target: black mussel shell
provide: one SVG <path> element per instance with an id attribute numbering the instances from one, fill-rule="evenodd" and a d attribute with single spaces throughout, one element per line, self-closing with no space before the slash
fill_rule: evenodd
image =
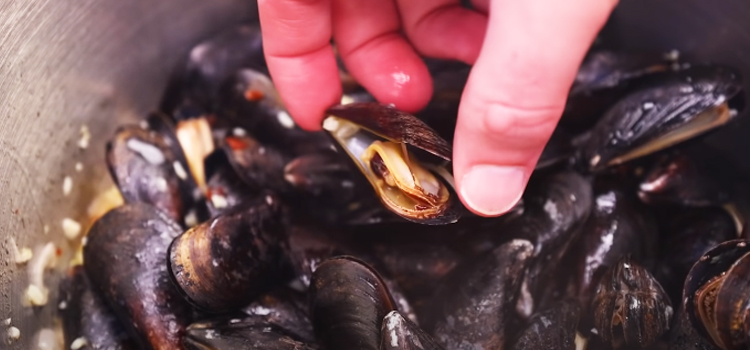
<path id="1" fill-rule="evenodd" d="M 248 304 L 257 296 L 290 278 L 288 269 L 288 244 L 284 218 L 279 198 L 268 192 L 190 229 L 175 239 L 169 249 L 169 270 L 176 285 L 190 302 L 205 311 L 215 313 L 229 311 Z"/>
<path id="2" fill-rule="evenodd" d="M 481 257 L 458 266 L 445 279 L 441 290 L 436 293 L 433 303 L 434 316 L 431 321 L 435 322 L 434 327 L 427 326 L 437 341 L 448 349 L 502 349 L 512 336 L 511 326 L 517 322 L 516 301 L 524 275 L 525 270 L 529 266 L 534 249 L 528 240 L 513 240 L 498 247 Z"/>
<path id="3" fill-rule="evenodd" d="M 503 235 L 528 240 L 534 244 L 534 260 L 523 278 L 522 288 L 525 292 L 519 299 L 519 311 L 528 318 L 537 308 L 542 307 L 546 299 L 555 299 L 555 287 L 548 278 L 549 274 L 572 277 L 573 273 L 569 267 L 559 263 L 579 235 L 581 228 L 590 214 L 592 203 L 592 185 L 590 180 L 572 171 L 564 171 L 551 174 L 536 176 L 531 179 L 524 196 L 524 207 L 522 216 L 501 228 Z"/>
<path id="4" fill-rule="evenodd" d="M 596 171 L 656 152 L 702 134 L 724 124 L 735 116 L 726 103 L 742 90 L 742 81 L 738 72 L 724 66 L 693 66 L 693 67 L 657 81 L 650 87 L 640 89 L 626 96 L 610 108 L 589 133 L 589 137 L 580 149 L 580 161 L 588 170 Z"/>
<path id="5" fill-rule="evenodd" d="M 246 319 L 237 318 L 233 319 L 223 319 L 201 322 L 192 324 L 187 328 L 183 343 L 185 349 L 192 350 L 253 350 L 257 349 L 280 350 L 313 350 L 318 349 L 317 345 L 296 338 L 281 327 L 272 323 L 264 323 L 253 318 Z"/>
<path id="6" fill-rule="evenodd" d="M 160 209 L 144 203 L 135 203 L 121 206 L 110 211 L 94 223 L 87 236 L 87 243 L 83 248 L 84 268 L 91 283 L 140 347 L 144 349 L 173 349 L 178 348 L 185 329 L 190 322 L 190 308 L 170 280 L 166 259 L 169 244 L 182 232 L 182 228 Z"/>
<path id="7" fill-rule="evenodd" d="M 748 348 L 749 328 L 750 320 L 747 319 L 750 298 L 748 298 L 746 290 L 750 289 L 750 242 L 743 240 L 732 240 L 724 242 L 710 250 L 696 262 L 687 277 L 683 296 L 684 300 L 684 306 L 692 325 L 704 338 L 712 340 L 715 345 L 725 350 L 744 349 Z"/>
<path id="8" fill-rule="evenodd" d="M 651 78 L 665 74 L 680 68 L 673 53 L 651 52 L 642 52 L 638 53 L 603 50 L 591 52 L 584 60 L 579 70 L 568 97 L 565 110 L 560 123 L 576 130 L 586 129 L 593 125 L 603 112 L 625 94 L 644 84 Z"/>
<path id="9" fill-rule="evenodd" d="M 327 150 L 317 153 L 305 154 L 290 161 L 284 168 L 284 179 L 299 192 L 331 201 L 340 201 L 348 203 L 354 200 L 356 189 L 356 178 L 350 163 L 345 161 L 337 151 Z"/>
<path id="10" fill-rule="evenodd" d="M 722 350 L 721 349 L 713 345 L 710 341 L 699 334 L 693 326 L 683 306 L 681 307 L 677 313 L 673 328 L 669 335 L 668 344 L 668 349 L 671 350 Z"/>
<path id="11" fill-rule="evenodd" d="M 283 178 L 284 168 L 287 162 L 286 156 L 274 148 L 262 144 L 252 137 L 247 135 L 241 135 L 231 134 L 224 137 L 222 148 L 239 177 L 243 179 L 248 185 L 257 190 L 263 189 L 267 189 L 282 193 L 288 190 L 289 186 Z"/>
<path id="12" fill-rule="evenodd" d="M 447 160 L 451 160 L 452 154 L 452 147 L 434 130 L 413 115 L 400 111 L 394 107 L 385 105 L 375 102 L 362 102 L 335 106 L 328 109 L 326 113 L 346 120 L 358 125 L 379 136 L 395 142 L 408 144 L 415 147 Z"/>
<path id="13" fill-rule="evenodd" d="M 538 349 L 561 350 L 571 350 L 576 349 L 576 331 L 580 315 L 580 310 L 576 302 L 572 300 L 565 300 L 555 303 L 549 308 L 535 314 L 528 320 L 527 325 L 521 332 L 512 349 L 515 350 L 534 350 Z"/>
<path id="14" fill-rule="evenodd" d="M 582 309 L 586 315 L 600 279 L 609 268 L 614 265 L 625 255 L 630 255 L 632 259 L 649 267 L 656 254 L 656 248 L 657 228 L 656 223 L 644 206 L 631 192 L 627 191 L 616 184 L 609 184 L 596 189 L 592 212 L 581 231 L 581 235 L 571 248 L 570 254 L 575 262 L 575 290 Z"/>
<path id="15" fill-rule="evenodd" d="M 205 195 L 208 209 L 211 217 L 215 217 L 252 199 L 258 192 L 239 177 L 222 150 L 216 150 L 205 159 L 204 164 L 207 179 Z"/>
<path id="16" fill-rule="evenodd" d="M 242 23 L 220 32 L 216 35 L 205 40 L 192 48 L 185 67 L 174 75 L 160 104 L 162 110 L 178 119 L 182 119 L 200 115 L 205 112 L 214 112 L 219 108 L 220 86 L 238 70 L 244 68 L 248 68 L 266 71 L 265 60 L 263 52 L 260 26 L 256 23 Z"/>
<path id="17" fill-rule="evenodd" d="M 309 312 L 307 302 L 306 294 L 287 288 L 279 288 L 263 295 L 254 301 L 249 305 L 243 308 L 243 312 L 249 316 L 257 318 L 264 323 L 273 324 L 283 329 L 289 334 L 293 335 L 294 338 L 302 340 L 308 343 L 314 343 L 315 339 L 311 321 L 308 316 Z"/>
<path id="18" fill-rule="evenodd" d="M 182 223 L 185 215 L 189 209 L 193 207 L 194 196 L 197 191 L 197 186 L 190 175 L 187 164 L 183 163 L 184 155 L 178 155 L 174 152 L 181 150 L 170 145 L 170 140 L 153 131 L 147 130 L 135 125 L 121 127 L 117 130 L 113 139 L 107 144 L 106 151 L 107 164 L 111 175 L 126 203 L 132 203 L 141 202 L 153 205 L 163 210 L 171 216 L 173 220 Z"/>
<path id="19" fill-rule="evenodd" d="M 640 184 L 638 194 L 643 201 L 650 204 L 676 204 L 688 206 L 718 206 L 728 203 L 733 197 L 733 185 L 737 183 L 742 174 L 719 154 L 701 143 L 693 147 L 676 149 L 661 156 L 653 165 Z"/>
<path id="20" fill-rule="evenodd" d="M 222 88 L 222 111 L 216 123 L 231 128 L 240 127 L 262 144 L 273 147 L 291 157 L 330 149 L 333 143 L 324 131 L 312 132 L 300 128 L 289 114 L 269 76 L 265 73 L 250 69 L 244 69 L 236 72 L 226 83 Z"/>
<path id="21" fill-rule="evenodd" d="M 92 288 L 86 276 L 82 266 L 74 266 L 61 281 L 59 287 L 58 307 L 60 315 L 63 320 L 63 328 L 65 349 L 69 348 L 78 339 L 85 339 L 87 346 L 92 349 L 135 350 L 136 346 L 123 326 L 103 300 Z"/>
<path id="22" fill-rule="evenodd" d="M 696 208 L 684 208 L 680 207 L 674 209 L 677 213 L 667 213 L 660 215 L 667 222 L 663 224 L 662 233 L 659 238 L 660 254 L 655 275 L 670 296 L 675 305 L 681 302 L 684 283 L 689 271 L 698 260 L 711 249 L 723 242 L 737 238 L 737 229 L 734 221 L 730 214 L 720 207 Z"/>
<path id="23" fill-rule="evenodd" d="M 566 161 L 570 159 L 574 154 L 574 148 L 572 143 L 573 135 L 562 127 L 558 126 L 553 133 L 547 143 L 539 159 L 535 168 L 536 171 L 548 168 Z"/>
<path id="24" fill-rule="evenodd" d="M 444 348 L 433 339 L 430 335 L 396 311 L 392 311 L 385 316 L 382 322 L 381 333 L 382 338 L 379 350 L 443 350 Z"/>
<path id="25" fill-rule="evenodd" d="M 310 311 L 318 341 L 326 350 L 379 349 L 381 338 L 380 334 L 382 321 L 387 314 L 397 308 L 388 290 L 384 281 L 374 269 L 360 260 L 349 256 L 342 256 L 329 259 L 320 264 L 313 274 L 309 292 L 311 303 Z"/>
<path id="26" fill-rule="evenodd" d="M 592 308 L 594 315 L 594 322 L 598 335 L 605 341 L 610 342 L 613 348 L 617 349 L 627 346 L 633 346 L 643 348 L 652 345 L 664 334 L 668 331 L 673 314 L 673 310 L 669 298 L 656 279 L 642 266 L 630 260 L 628 255 L 619 260 L 617 264 L 611 267 L 601 280 L 592 303 Z"/>

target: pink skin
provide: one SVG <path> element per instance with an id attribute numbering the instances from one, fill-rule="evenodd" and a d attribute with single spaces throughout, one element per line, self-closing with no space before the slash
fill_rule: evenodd
<path id="1" fill-rule="evenodd" d="M 616 4 L 618 0 L 475 0 L 476 11 L 461 8 L 457 0 L 258 0 L 266 57 L 272 77 L 293 118 L 306 130 L 319 130 L 325 109 L 339 102 L 342 91 L 330 38 L 334 39 L 339 53 L 351 74 L 381 102 L 395 104 L 398 109 L 415 112 L 427 105 L 432 92 L 432 80 L 418 55 L 459 60 L 474 65 L 462 97 L 454 143 L 454 174 L 461 201 L 474 213 L 484 216 L 497 216 L 506 212 L 516 204 L 524 190 L 530 175 L 563 110 L 567 94 L 583 57 Z"/>

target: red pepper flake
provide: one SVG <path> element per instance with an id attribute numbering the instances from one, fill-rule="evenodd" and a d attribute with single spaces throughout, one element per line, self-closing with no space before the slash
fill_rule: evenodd
<path id="1" fill-rule="evenodd" d="M 254 102 L 261 100 L 264 96 L 263 92 L 253 89 L 247 89 L 244 93 L 244 95 L 245 99 L 249 101 Z"/>
<path id="2" fill-rule="evenodd" d="M 248 147 L 248 145 L 244 140 L 234 137 L 230 136 L 226 136 L 226 141 L 230 148 L 234 150 L 242 150 Z"/>
<path id="3" fill-rule="evenodd" d="M 55 252 L 58 257 L 62 255 L 63 252 L 61 248 L 56 248 L 56 252 Z"/>

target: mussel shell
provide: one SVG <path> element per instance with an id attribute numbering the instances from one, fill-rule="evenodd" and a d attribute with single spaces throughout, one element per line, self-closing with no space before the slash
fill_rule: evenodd
<path id="1" fill-rule="evenodd" d="M 382 244 L 375 246 L 374 253 L 383 266 L 385 272 L 397 282 L 411 298 L 417 297 L 425 297 L 431 295 L 439 282 L 455 268 L 462 260 L 460 255 L 446 244 L 433 244 L 426 242 L 422 244 L 411 244 L 387 245 Z"/>
<path id="2" fill-rule="evenodd" d="M 419 119 L 412 115 L 401 111 L 393 107 L 374 102 L 364 102 L 335 106 L 328 109 L 326 113 L 352 122 L 385 139 L 399 143 L 405 143 L 447 160 L 452 160 L 452 148 L 437 132 Z"/>
<path id="3" fill-rule="evenodd" d="M 750 252 L 750 244 L 745 240 L 731 240 L 722 243 L 711 249 L 696 262 L 691 269 L 685 282 L 683 295 L 684 303 L 683 305 L 693 326 L 705 339 L 712 339 L 703 322 L 698 316 L 694 300 L 696 296 L 696 292 L 706 283 L 720 275 L 728 273 L 730 268 L 743 256 Z"/>
<path id="4" fill-rule="evenodd" d="M 535 314 L 528 320 L 527 325 L 521 332 L 512 348 L 514 350 L 527 350 L 538 349 L 561 350 L 571 350 L 576 349 L 576 345 L 575 341 L 578 322 L 580 315 L 580 310 L 576 302 L 571 300 L 565 300 L 555 303 L 549 308 Z"/>
<path id="5" fill-rule="evenodd" d="M 676 315 L 673 330 L 669 333 L 668 346 L 669 350 L 721 350 L 721 349 L 713 345 L 713 343 L 699 334 L 693 326 L 684 308 L 685 307 L 680 307 Z"/>
<path id="6" fill-rule="evenodd" d="M 91 349 L 135 350 L 136 346 L 124 327 L 101 298 L 92 288 L 86 276 L 82 266 L 74 266 L 61 281 L 59 286 L 58 307 L 60 315 L 63 320 L 63 327 L 65 348 L 69 348 L 76 339 L 83 337 Z"/>
<path id="7" fill-rule="evenodd" d="M 412 322 L 402 316 L 399 312 L 394 310 L 387 314 L 382 322 L 381 334 L 382 338 L 380 350 L 443 350 L 444 348 L 439 344 L 428 334 Z"/>
<path id="8" fill-rule="evenodd" d="M 669 330 L 673 314 L 673 310 L 668 296 L 656 279 L 643 267 L 630 260 L 630 256 L 625 256 L 612 266 L 600 281 L 592 306 L 594 314 L 594 324 L 601 338 L 611 343 L 613 348 L 617 349 L 626 346 L 648 347 Z"/>
<path id="9" fill-rule="evenodd" d="M 202 114 L 206 112 L 214 112 L 219 108 L 220 86 L 240 68 L 250 68 L 267 72 L 263 51 L 261 31 L 258 23 L 243 23 L 230 27 L 203 41 L 192 48 L 185 67 L 174 75 L 160 104 L 162 111 L 175 116 L 178 120 Z"/>
<path id="10" fill-rule="evenodd" d="M 746 254 L 739 258 L 727 273 L 717 294 L 715 297 L 717 301 L 714 311 L 716 315 L 716 326 L 724 344 L 727 349 L 747 349 L 750 345 L 750 254 Z"/>
<path id="11" fill-rule="evenodd" d="M 252 199 L 258 192 L 239 177 L 222 150 L 216 150 L 204 160 L 206 172 L 206 176 L 208 180 L 206 184 L 206 200 L 208 209 L 211 217 L 215 217 Z"/>
<path id="12" fill-rule="evenodd" d="M 173 147 L 168 139 L 153 131 L 147 130 L 135 125 L 121 126 L 116 132 L 114 138 L 107 144 L 106 151 L 107 164 L 111 175 L 126 203 L 132 203 L 141 202 L 153 205 L 165 211 L 175 220 L 181 223 L 188 209 L 192 207 L 194 202 L 194 194 L 197 190 L 197 186 L 192 178 L 188 174 L 188 165 L 182 162 L 184 155 L 178 156 L 175 152 L 182 149 Z"/>
<path id="13" fill-rule="evenodd" d="M 170 280 L 166 262 L 167 251 L 170 244 L 182 231 L 181 227 L 162 211 L 154 206 L 143 203 L 135 203 L 121 206 L 110 211 L 94 223 L 87 236 L 87 243 L 83 248 L 84 268 L 91 283 L 140 347 L 146 349 L 169 349 L 178 348 L 185 329 L 190 322 L 190 308 Z"/>
<path id="14" fill-rule="evenodd" d="M 326 260 L 318 266 L 313 275 L 309 291 L 311 303 L 310 311 L 318 341 L 327 350 L 351 349 L 374 350 L 379 349 L 381 339 L 380 334 L 382 320 L 390 312 L 397 308 L 382 278 L 374 269 L 362 261 L 350 256 L 341 256 Z"/>
<path id="15" fill-rule="evenodd" d="M 252 350 L 257 349 L 280 350 L 314 350 L 319 348 L 315 345 L 302 340 L 297 339 L 283 328 L 271 323 L 265 323 L 252 319 L 223 319 L 194 323 L 187 328 L 183 343 L 184 347 L 189 350 Z"/>
<path id="16" fill-rule="evenodd" d="M 243 179 L 248 185 L 257 190 L 264 189 L 272 190 L 280 193 L 288 190 L 289 185 L 283 178 L 284 168 L 288 160 L 283 154 L 276 149 L 262 144 L 252 137 L 247 135 L 227 135 L 223 141 L 222 149 L 223 149 L 239 177 Z"/>
<path id="17" fill-rule="evenodd" d="M 448 349 L 502 349 L 512 336 L 511 326 L 517 321 L 516 301 L 526 268 L 529 266 L 534 249 L 528 240 L 512 240 L 473 260 L 465 262 L 451 272 L 444 281 L 442 286 L 433 299 L 434 327 L 427 326 L 438 342 Z"/>
<path id="18" fill-rule="evenodd" d="M 285 228 L 285 222 L 278 197 L 268 192 L 227 211 L 223 214 L 190 229 L 175 239 L 169 248 L 169 270 L 173 280 L 188 301 L 205 311 L 214 313 L 229 311 L 248 304 L 256 297 L 269 289 L 291 277 L 287 270 L 288 244 Z"/>
<path id="19" fill-rule="evenodd" d="M 276 325 L 295 338 L 303 341 L 307 343 L 315 343 L 315 338 L 311 321 L 310 321 L 306 295 L 289 288 L 279 288 L 263 295 L 255 300 L 249 305 L 243 308 L 243 312 L 249 316 L 258 318 L 261 322 Z"/>
<path id="20" fill-rule="evenodd" d="M 733 188 L 741 176 L 741 172 L 718 154 L 702 144 L 687 148 L 679 148 L 660 157 L 652 166 L 639 186 L 639 196 L 644 202 L 655 205 L 664 204 L 676 204 L 688 206 L 719 206 L 729 202 L 733 197 Z"/>
<path id="21" fill-rule="evenodd" d="M 683 126 L 692 121 L 702 112 L 725 103 L 739 93 L 742 88 L 742 83 L 739 73 L 729 68 L 721 66 L 693 66 L 690 70 L 685 70 L 655 82 L 652 87 L 640 89 L 626 96 L 610 108 L 589 133 L 589 137 L 581 149 L 581 161 L 589 170 L 598 171 L 616 163 L 628 161 L 620 158 L 632 151 L 662 137 L 671 131 Z M 727 111 L 729 120 L 734 117 Z"/>

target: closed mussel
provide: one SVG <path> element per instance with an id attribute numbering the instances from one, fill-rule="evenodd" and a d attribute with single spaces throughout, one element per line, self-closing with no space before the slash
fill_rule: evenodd
<path id="1" fill-rule="evenodd" d="M 207 312 L 219 312 L 232 310 L 250 303 L 255 297 L 291 277 L 288 271 L 288 245 L 284 220 L 279 199 L 271 193 L 264 193 L 248 201 L 190 229 L 175 239 L 169 248 L 168 263 L 173 281 L 190 302 Z"/>
<path id="2" fill-rule="evenodd" d="M 725 350 L 746 349 L 750 346 L 750 319 L 748 319 L 750 306 L 750 257 L 750 242 L 743 240 L 731 240 L 723 243 L 710 250 L 698 260 L 690 271 L 685 284 L 683 297 L 685 310 L 693 326 L 703 337 L 710 340 L 718 347 Z"/>
<path id="3" fill-rule="evenodd" d="M 244 132 L 233 132 L 225 136 L 222 147 L 230 163 L 236 171 L 237 175 L 251 187 L 257 190 L 264 189 L 268 189 L 280 192 L 286 191 L 289 186 L 285 181 L 283 176 L 285 164 L 287 163 L 287 158 L 280 152 L 274 148 L 266 146 Z"/>
<path id="4" fill-rule="evenodd" d="M 459 215 L 456 208 L 455 194 L 451 193 L 445 179 L 451 177 L 442 164 L 429 167 L 421 161 L 434 155 L 448 162 L 451 158 L 451 147 L 435 131 L 414 116 L 382 104 L 364 102 L 335 106 L 327 111 L 328 116 L 323 123 L 323 127 L 357 166 L 371 184 L 384 206 L 396 214 L 410 221 L 426 224 L 445 224 L 457 222 Z M 426 154 L 420 159 L 408 149 L 407 145 L 415 148 Z M 438 175 L 429 169 L 435 169 L 441 173 Z"/>
<path id="5" fill-rule="evenodd" d="M 588 137 L 580 149 L 580 162 L 587 169 L 597 171 L 654 153 L 703 134 L 725 124 L 734 118 L 737 111 L 733 108 L 742 108 L 741 99 L 732 99 L 742 90 L 742 82 L 739 73 L 727 67 L 696 65 L 689 69 L 681 71 L 655 81 L 648 87 L 642 88 L 626 96 L 613 105 L 589 132 Z"/>
<path id="6" fill-rule="evenodd" d="M 597 289 L 591 308 L 594 315 L 594 325 L 601 339 L 611 344 L 614 349 L 619 349 L 627 346 L 643 348 L 650 346 L 669 330 L 673 314 L 673 310 L 669 298 L 656 279 L 642 266 L 631 260 L 628 255 L 620 259 L 602 278 Z"/>
<path id="7" fill-rule="evenodd" d="M 372 350 L 379 350 L 381 339 L 381 323 L 386 315 L 397 308 L 395 303 L 382 278 L 372 267 L 362 261 L 350 256 L 342 256 L 329 259 L 320 264 L 313 274 L 309 290 L 310 300 L 310 310 L 314 328 L 318 341 L 326 350 L 347 350 L 351 349 Z"/>
<path id="8" fill-rule="evenodd" d="M 184 343 L 185 348 L 191 350 L 253 350 L 257 349 L 278 350 L 314 350 L 319 348 L 315 345 L 296 338 L 280 326 L 270 323 L 259 322 L 254 319 L 222 319 L 200 322 L 192 324 L 187 328 Z"/>
<path id="9" fill-rule="evenodd" d="M 533 315 L 528 321 L 526 326 L 521 332 L 512 348 L 514 350 L 529 350 L 538 349 L 561 350 L 571 350 L 576 349 L 576 331 L 580 315 L 580 309 L 574 300 L 564 300 L 554 304 L 549 308 L 541 311 Z"/>
<path id="10" fill-rule="evenodd" d="M 479 258 L 469 261 L 457 267 L 446 277 L 440 291 L 435 293 L 433 309 L 435 314 L 433 327 L 428 326 L 437 341 L 447 349 L 503 349 L 513 336 L 511 326 L 518 321 L 519 316 L 516 312 L 516 302 L 525 272 L 530 263 L 534 249 L 531 243 L 525 240 L 513 240 L 498 247 Z"/>
<path id="11" fill-rule="evenodd" d="M 156 207 L 143 203 L 125 204 L 110 211 L 94 223 L 89 232 L 84 250 L 84 268 L 91 283 L 140 347 L 144 349 L 181 349 L 180 341 L 190 320 L 190 308 L 170 280 L 166 262 L 167 252 L 170 242 L 182 232 L 182 228 L 167 215 Z"/>
<path id="12" fill-rule="evenodd" d="M 126 203 L 141 202 L 151 204 L 163 210 L 170 215 L 173 220 L 182 223 L 186 213 L 193 205 L 197 187 L 193 179 L 189 174 L 188 166 L 184 162 L 185 157 L 177 154 L 180 150 L 169 143 L 170 139 L 162 136 L 155 131 L 147 130 L 135 125 L 119 127 L 114 137 L 107 145 L 106 157 L 109 170 L 111 175 Z"/>
<path id="13" fill-rule="evenodd" d="M 439 344 L 428 334 L 407 318 L 405 318 L 402 314 L 395 310 L 387 314 L 382 322 L 381 331 L 382 340 L 381 341 L 380 350 L 443 350 L 444 348 Z"/>

